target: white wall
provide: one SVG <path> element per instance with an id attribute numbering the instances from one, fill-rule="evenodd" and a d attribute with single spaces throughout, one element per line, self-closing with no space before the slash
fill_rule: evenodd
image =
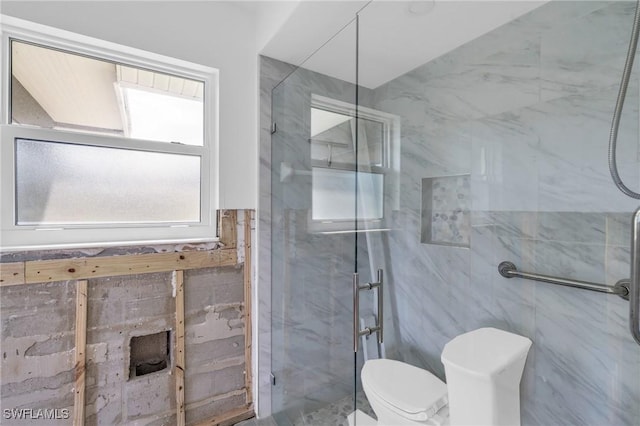
<path id="1" fill-rule="evenodd" d="M 1 1 L 0 12 L 7 15 L 184 60 L 220 69 L 220 122 L 219 126 L 220 156 L 220 208 L 257 208 L 257 152 L 258 68 L 255 15 L 231 2 L 132 1 Z"/>

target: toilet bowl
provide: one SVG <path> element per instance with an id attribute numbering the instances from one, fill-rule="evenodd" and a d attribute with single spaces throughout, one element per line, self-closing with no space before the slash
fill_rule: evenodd
<path id="1" fill-rule="evenodd" d="M 362 385 L 368 400 L 377 417 L 377 426 L 408 426 L 425 425 L 440 426 L 451 425 L 516 426 L 520 424 L 519 386 L 528 352 L 532 342 L 528 338 L 492 328 L 482 328 L 458 336 L 445 345 L 441 358 L 445 368 L 447 385 L 428 371 L 397 361 L 386 359 L 368 360 L 361 371 Z M 358 412 L 358 416 L 365 417 L 364 413 Z"/>
<path id="2" fill-rule="evenodd" d="M 364 391 L 370 404 L 378 419 L 378 425 L 397 425 L 401 418 L 403 425 L 419 425 L 432 424 L 424 422 L 437 415 L 442 408 L 447 406 L 448 400 L 446 384 L 429 372 L 402 362 L 386 359 L 367 360 L 362 370 L 361 377 Z"/>

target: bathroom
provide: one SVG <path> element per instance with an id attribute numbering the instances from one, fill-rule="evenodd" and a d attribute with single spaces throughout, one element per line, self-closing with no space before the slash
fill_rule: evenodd
<path id="1" fill-rule="evenodd" d="M 505 279 L 497 268 L 502 261 L 512 262 L 519 271 L 610 286 L 630 277 L 632 217 L 640 203 L 618 190 L 610 175 L 608 156 L 610 133 L 636 8 L 634 1 L 377 1 L 240 2 L 231 6 L 237 29 L 217 18 L 222 30 L 207 29 L 200 50 L 226 50 L 225 58 L 195 52 L 195 42 L 186 49 L 165 33 L 161 49 L 152 40 L 162 32 L 149 22 L 136 34 L 137 47 L 220 68 L 220 208 L 256 210 L 248 232 L 252 234 L 251 325 L 252 410 L 257 417 L 241 425 L 347 425 L 347 416 L 357 409 L 375 416 L 362 389 L 361 372 L 365 359 L 388 358 L 427 370 L 445 381 L 442 353 L 447 342 L 469 331 L 490 327 L 527 337 L 531 342 L 520 384 L 520 417 L 522 425 L 640 425 L 640 349 L 629 329 L 629 301 L 618 296 L 520 278 Z M 42 2 L 38 10 L 18 2 L 3 2 L 1 13 L 125 44 L 128 37 L 105 30 L 124 15 L 123 28 L 133 29 L 136 21 L 124 13 L 156 6 L 158 17 L 168 19 L 176 10 L 177 2 L 114 2 L 115 13 L 102 1 L 93 12 L 90 2 Z M 618 131 L 617 166 L 624 184 L 636 192 L 640 186 L 640 66 L 632 69 Z M 185 10 L 204 27 L 206 7 L 221 14 L 224 2 L 186 2 Z M 57 3 L 93 18 L 79 23 L 55 9 Z M 354 328 L 375 327 L 382 316 L 382 330 L 354 340 Z M 215 31 L 226 31 L 237 39 L 231 50 Z M 384 283 L 370 291 L 354 291 L 354 283 Z M 184 30 L 184 38 L 197 37 L 196 29 Z M 90 28 L 103 13 L 107 23 Z M 215 61 L 230 63 L 227 70 Z"/>
<path id="2" fill-rule="evenodd" d="M 629 42 L 635 6 L 633 2 L 551 2 L 534 7 L 523 2 L 517 16 L 426 62 L 418 62 L 402 75 L 379 77 L 379 68 L 401 60 L 402 50 L 446 42 L 438 39 L 439 21 L 428 19 L 440 7 L 479 8 L 456 21 L 486 13 L 498 16 L 505 3 L 435 3 L 435 7 L 373 2 L 358 12 L 358 20 L 350 23 L 296 69 L 263 57 L 262 79 L 272 84 L 271 98 L 263 88 L 263 106 L 277 126 L 274 134 L 263 133 L 272 123 L 262 121 L 261 180 L 262 207 L 271 201 L 271 217 L 263 210 L 261 249 L 271 247 L 271 341 L 264 339 L 272 366 L 259 371 L 276 376 L 270 391 L 272 413 L 281 424 L 293 421 L 302 413 L 320 410 L 339 395 L 359 395 L 362 344 L 354 368 L 352 356 L 353 290 L 348 284 L 357 271 L 362 283 L 377 281 L 376 269 L 384 270 L 384 342 L 386 357 L 424 368 L 445 379 L 440 356 L 445 344 L 456 336 L 481 327 L 495 327 L 532 339 L 521 385 L 521 424 L 631 425 L 640 422 L 640 352 L 628 329 L 628 302 L 620 297 L 499 275 L 498 264 L 510 260 L 522 271 L 612 285 L 629 275 L 631 221 L 638 202 L 622 194 L 611 181 L 607 161 L 609 132 Z M 365 132 L 357 169 L 364 184 L 343 184 L 357 195 L 358 215 L 379 220 L 351 220 L 352 228 L 365 231 L 346 235 L 328 228 L 310 232 L 315 203 L 331 203 L 313 188 L 323 178 L 294 171 L 326 168 L 327 149 L 314 152 L 314 117 L 309 107 L 331 108 L 316 102 L 316 96 L 358 106 L 363 122 L 378 111 L 387 131 L 386 164 L 381 164 L 370 132 Z M 622 176 L 632 185 L 638 184 L 638 71 L 634 68 L 621 119 L 617 157 Z M 385 167 L 383 201 L 358 192 L 376 192 L 372 170 Z M 362 310 L 377 311 L 370 292 L 362 291 L 359 305 L 367 327 L 377 323 Z M 343 414 L 362 405 L 361 396 L 342 401 Z M 333 58 L 344 66 L 338 71 L 327 65 Z M 422 31 L 420 41 L 401 38 Z M 290 165 L 294 172 L 283 176 L 282 163 Z M 454 25 L 449 24 L 445 34 L 455 37 Z M 332 136 L 317 135 L 319 145 Z M 359 82 L 358 90 L 344 81 Z"/>

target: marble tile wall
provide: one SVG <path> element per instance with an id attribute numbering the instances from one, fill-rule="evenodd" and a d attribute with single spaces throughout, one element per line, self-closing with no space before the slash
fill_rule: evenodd
<path id="1" fill-rule="evenodd" d="M 358 240 L 359 271 L 364 276 L 380 265 L 385 268 L 387 328 L 393 337 L 386 354 L 445 375 L 439 356 L 445 343 L 458 334 L 488 325 L 523 334 L 533 340 L 522 383 L 522 412 L 524 425 L 636 425 L 640 415 L 640 351 L 629 335 L 626 317 L 629 303 L 617 297 L 517 279 L 506 280 L 497 273 L 497 263 L 509 259 L 522 270 L 610 284 L 629 275 L 630 214 L 638 205 L 614 188 L 607 171 L 607 138 L 634 9 L 634 2 L 553 1 L 371 92 L 362 90 L 361 104 L 401 117 L 401 164 L 399 206 L 391 215 L 393 232 Z M 352 361 L 343 347 L 350 345 L 350 321 L 340 313 L 351 313 L 349 284 L 355 245 L 353 238 L 307 234 L 306 227 L 311 192 L 309 178 L 301 175 L 285 185 L 280 180 L 279 162 L 287 161 L 300 170 L 309 169 L 307 109 L 311 92 L 352 102 L 353 86 L 302 69 L 295 72 L 274 93 L 273 111 L 283 132 L 269 137 L 269 98 L 272 87 L 294 68 L 262 57 L 261 194 L 259 215 L 260 279 L 259 289 L 260 393 L 259 414 L 268 415 L 271 409 L 301 411 L 320 406 L 350 388 Z M 470 213 L 469 248 L 421 244 L 421 195 L 423 178 L 469 174 L 470 178 Z M 620 131 L 618 156 L 621 174 L 630 187 L 640 187 L 638 110 L 640 85 L 636 66 L 627 97 Z M 269 387 L 268 372 L 277 371 L 280 385 Z"/>
<path id="2" fill-rule="evenodd" d="M 375 90 L 373 107 L 402 117 L 401 208 L 394 215 L 394 230 L 390 236 L 389 259 L 396 302 L 392 320 L 399 326 L 402 359 L 445 376 L 439 356 L 445 343 L 458 334 L 483 326 L 492 326 L 522 334 L 533 340 L 522 383 L 522 412 L 524 425 L 572 424 L 577 425 L 637 425 L 640 414 L 640 349 L 629 335 L 627 321 L 628 302 L 617 297 L 518 279 L 505 279 L 497 273 L 498 262 L 512 260 L 521 270 L 610 284 L 629 275 L 630 216 L 639 203 L 623 196 L 610 181 L 607 162 L 607 145 L 610 122 L 629 37 L 635 2 L 552 1 L 536 10 L 390 82 Z M 471 177 L 471 232 L 469 249 L 420 244 L 422 178 L 469 173 Z M 638 121 L 639 88 L 637 67 L 633 74 L 620 130 L 618 155 L 621 173 L 630 186 L 640 188 Z"/>

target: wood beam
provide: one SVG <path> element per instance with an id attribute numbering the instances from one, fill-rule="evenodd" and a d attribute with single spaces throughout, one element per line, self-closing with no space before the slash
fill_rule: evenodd
<path id="1" fill-rule="evenodd" d="M 175 367 L 174 369 L 176 381 L 176 404 L 177 426 L 184 426 L 186 422 L 185 403 L 185 347 L 185 324 L 184 301 L 184 275 L 182 270 L 174 271 L 174 283 L 176 287 L 176 296 L 175 300 L 176 310 L 176 319 L 175 328 L 176 341 L 175 356 Z"/>
<path id="2" fill-rule="evenodd" d="M 219 210 L 219 218 L 220 236 L 219 234 L 220 241 L 224 246 L 224 248 L 229 249 L 237 247 L 237 210 Z"/>
<path id="3" fill-rule="evenodd" d="M 251 296 L 252 282 L 252 263 L 251 228 L 252 210 L 244 210 L 244 256 L 245 260 L 244 265 L 244 315 L 245 337 L 245 386 L 247 390 L 246 397 L 246 403 L 250 405 L 253 401 L 252 372 L 252 300 Z"/>
<path id="4" fill-rule="evenodd" d="M 241 421 L 246 420 L 255 416 L 252 405 L 249 405 L 235 409 L 214 417 L 206 421 L 197 424 L 197 426 L 231 426 Z"/>
<path id="5" fill-rule="evenodd" d="M 137 274 L 227 266 L 237 265 L 237 253 L 235 249 L 215 249 L 217 250 L 183 252 L 175 253 L 160 253 L 82 258 L 33 261 L 1 264 L 3 280 L 0 286 L 6 286 L 26 284 L 107 277 Z M 20 276 L 20 269 L 24 271 Z"/>
<path id="6" fill-rule="evenodd" d="M 14 263 L 0 263 L 0 286 L 5 286 L 16 285 L 24 283 L 25 279 L 25 262 L 16 262 Z"/>
<path id="7" fill-rule="evenodd" d="M 76 282 L 76 307 L 75 330 L 75 363 L 74 367 L 75 373 L 73 425 L 78 426 L 84 425 L 85 419 L 85 390 L 86 356 L 87 309 L 87 280 L 81 280 Z"/>

